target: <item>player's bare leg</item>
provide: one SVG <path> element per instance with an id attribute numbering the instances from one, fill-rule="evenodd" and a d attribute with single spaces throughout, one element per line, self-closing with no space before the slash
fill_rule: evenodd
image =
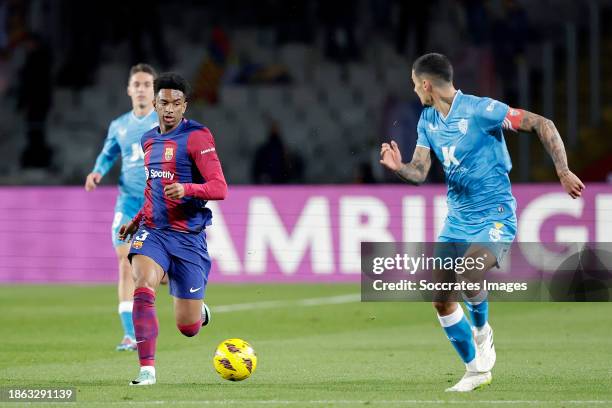
<path id="1" fill-rule="evenodd" d="M 155 307 L 155 292 L 164 274 L 163 269 L 152 259 L 144 255 L 137 254 L 132 257 L 132 264 L 135 280 L 134 302 L 133 317 L 140 364 L 140 373 L 138 377 L 130 383 L 133 385 L 153 385 L 156 381 L 154 364 L 155 358 L 156 341 L 158 333 L 158 322 Z"/>
<path id="2" fill-rule="evenodd" d="M 180 332 L 188 337 L 191 337 L 197 335 L 201 327 L 207 325 L 210 321 L 210 311 L 207 306 L 197 299 L 183 299 L 174 297 L 174 308 L 176 324 Z"/>
<path id="3" fill-rule="evenodd" d="M 134 278 L 132 272 L 132 267 L 127 258 L 130 248 L 129 243 L 115 247 L 118 263 L 118 290 L 119 312 L 124 332 L 122 342 L 115 348 L 119 351 L 133 351 L 137 349 L 136 344 L 134 329 L 132 318 L 134 283 Z"/>

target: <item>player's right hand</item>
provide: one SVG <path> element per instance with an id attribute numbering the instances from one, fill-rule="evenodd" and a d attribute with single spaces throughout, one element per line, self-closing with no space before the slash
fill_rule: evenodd
<path id="1" fill-rule="evenodd" d="M 131 221 L 126 224 L 121 225 L 119 229 L 118 235 L 118 239 L 122 241 L 127 242 L 131 239 L 132 235 L 138 231 L 139 223 L 133 222 L 135 221 Z"/>
<path id="2" fill-rule="evenodd" d="M 397 144 L 395 141 L 391 141 L 391 143 L 383 143 L 381 147 L 380 158 L 381 156 L 380 163 L 386 167 L 390 170 L 395 172 L 399 171 L 403 166 L 401 153 Z"/>
<path id="3" fill-rule="evenodd" d="M 581 196 L 585 186 L 581 180 L 572 172 L 569 170 L 567 170 L 559 175 L 560 181 L 566 192 L 574 199 L 575 199 Z"/>
<path id="4" fill-rule="evenodd" d="M 102 178 L 101 174 L 97 172 L 93 172 L 89 174 L 88 173 L 85 184 L 85 190 L 89 192 L 94 190 L 100 182 Z"/>

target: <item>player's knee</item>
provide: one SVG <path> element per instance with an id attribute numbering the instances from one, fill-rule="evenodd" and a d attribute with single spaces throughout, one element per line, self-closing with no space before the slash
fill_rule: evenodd
<path id="1" fill-rule="evenodd" d="M 156 291 L 158 285 L 154 278 L 151 274 L 141 273 L 137 273 L 135 271 L 133 276 L 133 280 L 135 288 L 147 288 Z"/>
<path id="2" fill-rule="evenodd" d="M 452 302 L 433 302 L 433 306 L 436 310 L 437 312 L 440 316 L 444 316 L 450 314 L 453 304 Z"/>
<path id="3" fill-rule="evenodd" d="M 180 332 L 187 337 L 192 337 L 198 334 L 202 325 L 202 321 L 197 321 L 196 323 L 184 325 L 180 324 L 177 323 L 177 326 Z"/>
<path id="4" fill-rule="evenodd" d="M 153 290 L 157 289 L 155 283 L 151 281 L 152 280 L 145 276 L 140 275 L 142 276 L 136 276 L 134 280 L 134 284 L 135 288 L 147 288 Z"/>
<path id="5" fill-rule="evenodd" d="M 142 268 L 134 267 L 132 276 L 136 288 L 144 287 L 156 290 L 159 282 L 159 278 L 157 273 L 152 270 L 147 270 L 146 268 Z"/>

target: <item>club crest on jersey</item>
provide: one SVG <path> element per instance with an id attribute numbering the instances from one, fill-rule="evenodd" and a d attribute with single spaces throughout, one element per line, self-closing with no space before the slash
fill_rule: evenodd
<path id="1" fill-rule="evenodd" d="M 135 249 L 141 249 L 143 245 L 143 242 L 141 241 L 133 241 L 132 246 Z"/>
<path id="2" fill-rule="evenodd" d="M 489 237 L 492 242 L 496 242 L 500 240 L 503 233 L 501 230 L 504 224 L 497 222 L 494 223 L 494 228 L 489 229 Z"/>
<path id="3" fill-rule="evenodd" d="M 460 119 L 458 123 L 458 128 L 460 132 L 464 135 L 467 133 L 468 127 L 468 120 L 466 119 Z"/>
<path id="4" fill-rule="evenodd" d="M 165 150 L 164 157 L 166 161 L 168 161 L 172 159 L 174 154 L 173 153 L 173 148 L 171 147 L 166 147 Z"/>

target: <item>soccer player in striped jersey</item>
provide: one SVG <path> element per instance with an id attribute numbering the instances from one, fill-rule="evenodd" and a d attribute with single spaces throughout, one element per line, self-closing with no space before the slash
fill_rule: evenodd
<path id="1" fill-rule="evenodd" d="M 144 207 L 131 221 L 120 228 L 119 237 L 122 241 L 133 235 L 129 256 L 135 275 L 134 308 L 133 317 L 141 369 L 139 375 L 131 385 L 150 385 L 156 383 L 155 355 L 158 326 L 155 304 L 156 290 L 162 277 L 167 274 L 170 293 L 174 299 L 174 311 L 177 327 L 182 334 L 189 337 L 195 336 L 210 320 L 210 311 L 202 301 L 206 288 L 211 262 L 207 249 L 205 228 L 211 225 L 212 213 L 206 206 L 208 200 L 223 200 L 227 193 L 227 186 L 216 150 L 213 136 L 207 127 L 183 117 L 187 107 L 188 83 L 181 77 L 173 72 L 159 75 L 154 84 L 154 105 L 160 120 L 159 126 L 144 134 L 141 140 L 145 158 L 145 173 L 147 178 Z"/>
<path id="2" fill-rule="evenodd" d="M 517 227 L 515 199 L 512 194 L 509 176 L 511 162 L 503 135 L 503 129 L 537 134 L 553 161 L 562 186 L 572 198 L 580 197 L 585 185 L 569 169 L 563 142 L 553 122 L 539 115 L 520 109 L 516 109 L 496 100 L 464 94 L 453 86 L 453 69 L 449 60 L 441 54 L 431 53 L 420 57 L 413 63 L 412 74 L 414 89 L 424 107 L 417 128 L 418 138 L 412 161 L 404 164 L 396 142 L 382 144 L 380 162 L 408 183 L 417 185 L 424 182 L 430 168 L 432 152 L 443 165 L 448 189 L 448 215 L 437 242 L 461 244 L 467 248 L 464 257 L 485 257 L 485 271 L 499 263 L 506 248 L 514 239 Z M 492 329 L 488 322 L 488 309 L 487 292 L 463 293 L 471 319 L 471 325 L 458 302 L 451 301 L 435 301 L 434 306 L 443 329 L 466 366 L 466 373 L 462 379 L 447 391 L 466 392 L 490 383 L 492 379 L 491 371 L 496 359 Z"/>
<path id="3" fill-rule="evenodd" d="M 119 351 L 137 349 L 132 318 L 133 295 L 134 287 L 132 276 L 132 269 L 127 259 L 129 245 L 117 239 L 119 227 L 136 215 L 144 201 L 144 189 L 145 185 L 143 153 L 140 144 L 140 139 L 143 134 L 158 124 L 157 114 L 153 108 L 153 82 L 156 76 L 155 70 L 149 65 L 140 63 L 130 69 L 127 91 L 132 103 L 132 110 L 120 116 L 111 122 L 103 148 L 98 156 L 92 171 L 86 178 L 85 187 L 86 191 L 93 191 L 107 172 L 111 169 L 118 157 L 121 156 L 121 174 L 119 180 L 119 194 L 116 202 L 111 230 L 113 245 L 117 256 L 119 273 L 118 280 L 118 291 L 119 305 L 118 310 L 124 333 L 121 343 L 115 348 Z"/>

